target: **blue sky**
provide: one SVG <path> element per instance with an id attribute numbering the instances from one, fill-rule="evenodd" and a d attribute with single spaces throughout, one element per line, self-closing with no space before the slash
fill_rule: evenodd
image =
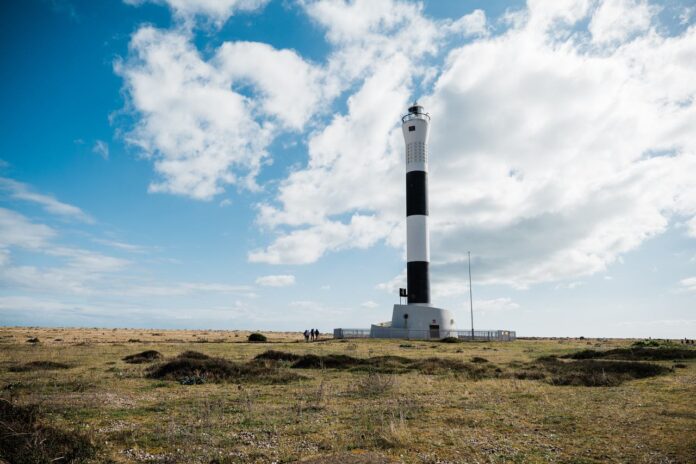
<path id="1" fill-rule="evenodd" d="M 432 115 L 430 196 L 433 304 L 453 310 L 461 329 L 469 328 L 466 250 L 472 250 L 476 328 L 510 328 L 528 336 L 696 337 L 696 103 L 696 7 L 691 1 L 565 0 L 556 2 L 424 1 L 141 0 L 98 2 L 32 0 L 2 3 L 1 25 L 0 202 L 0 325 L 23 325 L 300 330 L 307 328 L 360 327 L 388 319 L 405 278 L 404 171 L 399 119 L 409 102 L 418 98 Z"/>

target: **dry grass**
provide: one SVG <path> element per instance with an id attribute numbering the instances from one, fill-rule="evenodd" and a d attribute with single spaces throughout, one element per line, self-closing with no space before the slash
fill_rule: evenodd
<path id="1" fill-rule="evenodd" d="M 604 352 L 631 348 L 631 340 L 534 339 L 507 343 L 442 343 L 390 340 L 360 340 L 305 343 L 301 334 L 264 333 L 272 345 L 247 343 L 249 332 L 136 330 L 0 328 L 0 390 L 18 408 L 40 403 L 41 411 L 33 422 L 23 418 L 21 422 L 86 437 L 97 448 L 90 462 L 252 463 L 283 462 L 448 462 L 696 463 L 696 415 L 692 401 L 696 393 L 696 359 L 688 357 L 645 362 L 608 358 L 577 360 L 561 357 L 588 349 Z M 164 380 L 147 377 L 149 371 L 185 355 L 187 366 L 221 365 L 235 374 L 217 383 L 181 385 L 173 372 Z M 276 383 L 239 378 L 239 368 L 262 369 L 305 377 L 288 383 Z M 157 350 L 164 358 L 152 364 L 128 364 L 122 358 L 145 350 Z M 36 361 L 66 364 L 69 369 L 11 371 Z M 596 386 L 588 387 L 583 379 L 556 386 L 558 378 L 585 372 Z M 622 377 L 630 367 L 630 373 L 618 383 L 603 381 L 613 372 Z M 645 377 L 635 369 L 653 370 L 652 364 L 661 368 Z M 28 338 L 38 338 L 40 343 L 25 343 Z M 472 362 L 477 356 L 489 362 Z"/>

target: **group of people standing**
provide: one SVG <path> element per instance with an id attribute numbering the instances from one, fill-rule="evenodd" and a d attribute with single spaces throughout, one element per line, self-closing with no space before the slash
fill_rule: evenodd
<path id="1" fill-rule="evenodd" d="M 318 329 L 313 329 L 309 330 L 305 330 L 304 333 L 304 337 L 306 342 L 319 340 L 318 339 L 319 337 L 319 333 Z"/>

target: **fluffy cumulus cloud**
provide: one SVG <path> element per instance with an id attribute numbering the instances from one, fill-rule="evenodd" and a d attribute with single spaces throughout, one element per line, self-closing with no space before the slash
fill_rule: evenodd
<path id="1" fill-rule="evenodd" d="M 430 91 L 421 101 L 433 116 L 431 140 L 431 203 L 433 270 L 436 285 L 452 290 L 465 270 L 466 250 L 472 249 L 479 280 L 522 287 L 535 283 L 573 278 L 604 270 L 622 254 L 634 249 L 648 238 L 664 232 L 674 220 L 693 224 L 696 211 L 696 187 L 690 175 L 696 167 L 696 139 L 692 129 L 696 123 L 696 27 L 669 37 L 656 23 L 656 9 L 644 2 L 530 1 L 526 9 L 508 15 L 510 27 L 496 35 L 487 35 L 483 27 L 473 40 L 450 51 Z M 250 253 L 251 260 L 273 263 L 303 263 L 316 261 L 326 252 L 382 242 L 403 247 L 403 164 L 398 112 L 404 108 L 413 88 L 414 73 L 437 44 L 441 31 L 410 3 L 404 11 L 369 9 L 371 14 L 356 14 L 364 2 L 312 2 L 307 11 L 327 28 L 327 39 L 340 46 L 332 58 L 336 64 L 357 43 L 382 59 L 358 66 L 366 77 L 348 100 L 348 112 L 336 115 L 324 129 L 310 135 L 307 166 L 290 174 L 280 185 L 276 201 L 260 206 L 259 223 L 279 229 L 278 236 L 267 248 Z M 402 48 L 402 34 L 414 24 L 423 25 L 412 49 Z M 346 25 L 353 14 L 361 18 L 353 30 Z M 358 218 L 370 218 L 368 230 Z"/>
<path id="2" fill-rule="evenodd" d="M 126 136 L 126 140 L 153 161 L 159 178 L 150 185 L 151 192 L 165 192 L 209 200 L 230 184 L 243 188 L 256 189 L 255 177 L 268 154 L 267 148 L 279 126 L 299 130 L 312 115 L 322 97 L 315 90 L 319 76 L 312 66 L 292 51 L 275 49 L 265 44 L 241 42 L 223 44 L 210 59 L 204 59 L 192 43 L 190 33 L 182 30 L 164 31 L 145 25 L 132 36 L 128 59 L 117 61 L 115 69 L 124 79 L 130 107 L 136 119 L 135 126 Z M 246 96 L 237 91 L 240 87 L 253 88 L 253 96 Z"/>

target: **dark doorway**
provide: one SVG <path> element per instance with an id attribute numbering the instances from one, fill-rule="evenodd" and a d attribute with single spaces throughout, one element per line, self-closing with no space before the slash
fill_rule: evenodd
<path id="1" fill-rule="evenodd" d="M 439 329 L 439 325 L 431 325 L 429 326 L 430 332 L 430 338 L 439 339 L 440 337 Z"/>

